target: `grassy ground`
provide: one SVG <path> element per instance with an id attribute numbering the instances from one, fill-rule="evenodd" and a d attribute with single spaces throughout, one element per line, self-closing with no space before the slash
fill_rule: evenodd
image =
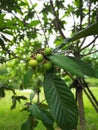
<path id="1" fill-rule="evenodd" d="M 25 121 L 28 116 L 28 113 L 24 111 L 25 112 L 20 112 L 21 108 L 21 106 L 25 103 L 23 102 L 22 101 L 20 105 L 18 102 L 17 109 L 11 110 L 10 111 L 11 101 L 11 97 L 12 93 L 11 92 L 7 92 L 6 97 L 1 99 L 0 100 L 0 130 L 20 130 L 21 124 Z M 84 96 L 84 104 L 85 108 L 86 122 L 86 130 L 98 130 L 98 115 L 95 111 L 91 104 L 85 95 Z M 97 98 L 98 101 L 98 88 L 92 88 L 92 90 L 94 94 Z M 42 124 L 41 121 L 38 126 L 35 130 L 45 130 L 45 129 Z M 28 96 L 30 92 L 18 92 L 20 94 L 24 94 L 22 95 Z"/>
<path id="2" fill-rule="evenodd" d="M 97 113 L 92 105 L 86 96 L 85 94 L 84 97 L 84 105 L 85 109 L 86 121 L 86 128 L 87 126 L 86 130 L 98 130 L 98 113 Z M 93 88 L 91 89 L 93 93 L 96 97 L 96 98 L 98 102 L 98 86 L 97 88 Z"/>
<path id="3" fill-rule="evenodd" d="M 23 103 L 22 101 L 22 104 L 19 104 L 18 102 L 17 109 L 12 110 L 10 109 L 11 105 L 11 97 L 12 93 L 11 92 L 7 92 L 6 97 L 1 99 L 0 102 L 0 130 L 20 130 L 21 123 L 24 122 L 28 115 L 28 113 L 26 112 L 20 112 L 21 108 L 21 106 Z M 23 94 L 27 95 L 26 93 Z"/>

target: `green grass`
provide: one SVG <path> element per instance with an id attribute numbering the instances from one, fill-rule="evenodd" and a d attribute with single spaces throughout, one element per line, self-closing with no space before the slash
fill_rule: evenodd
<path id="1" fill-rule="evenodd" d="M 22 104 L 24 103 L 22 101 L 21 104 L 18 103 L 16 108 L 18 108 L 13 110 L 9 109 L 11 108 L 11 97 L 12 93 L 11 92 L 7 92 L 6 95 L 6 97 L 1 99 L 0 102 L 0 130 L 20 130 L 21 123 L 23 123 L 27 117 L 28 115 L 28 113 L 24 111 L 25 112 L 20 112 Z M 25 92 L 24 95 L 27 95 Z"/>
<path id="2" fill-rule="evenodd" d="M 98 130 L 98 113 L 97 113 L 92 105 L 86 95 L 85 94 L 83 100 L 84 98 L 85 115 L 86 115 L 86 130 Z M 93 87 L 91 89 L 97 100 L 98 102 L 98 86 L 97 88 Z"/>
<path id="3" fill-rule="evenodd" d="M 20 105 L 18 102 L 16 109 L 12 110 L 10 110 L 11 102 L 11 97 L 12 93 L 8 91 L 6 94 L 6 97 L 5 98 L 1 98 L 0 101 L 0 130 L 20 130 L 21 126 L 22 123 L 26 121 L 24 120 L 26 120 L 28 116 L 28 112 L 24 111 L 22 112 L 20 111 L 24 103 L 24 101 L 22 101 Z M 84 104 L 85 108 L 86 124 L 86 130 L 98 130 L 98 115 L 94 109 L 86 96 L 85 94 L 84 96 Z M 98 101 L 98 88 L 92 88 L 92 90 Z M 41 122 L 37 125 L 39 126 L 34 130 L 46 130 L 43 126 Z M 19 92 L 18 90 L 18 94 L 20 94 L 24 95 L 28 97 L 30 93 L 31 92 Z"/>

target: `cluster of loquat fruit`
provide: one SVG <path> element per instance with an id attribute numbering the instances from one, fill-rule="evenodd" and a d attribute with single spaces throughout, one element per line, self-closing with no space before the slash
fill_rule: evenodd
<path id="1" fill-rule="evenodd" d="M 53 66 L 52 62 L 48 60 L 50 59 L 46 58 L 52 54 L 52 48 L 46 47 L 48 48 L 45 48 L 41 51 L 37 53 L 32 56 L 29 62 L 29 65 L 35 69 L 36 68 L 37 68 L 41 71 L 46 70 L 50 70 Z"/>

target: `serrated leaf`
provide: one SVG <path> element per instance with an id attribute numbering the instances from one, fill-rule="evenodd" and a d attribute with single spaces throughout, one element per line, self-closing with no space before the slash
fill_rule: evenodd
<path id="1" fill-rule="evenodd" d="M 49 112 L 45 110 L 44 111 L 39 108 L 36 104 L 34 104 L 29 107 L 29 111 L 33 117 L 39 120 L 40 120 L 45 124 L 49 126 L 52 126 L 53 124 L 53 120 L 49 114 Z"/>
<path id="2" fill-rule="evenodd" d="M 42 112 L 41 113 L 42 121 L 44 125 L 47 129 L 48 130 L 54 130 L 54 129 L 53 125 L 54 121 L 49 111 L 48 111 L 44 109 L 40 111 Z"/>
<path id="3" fill-rule="evenodd" d="M 79 65 L 83 74 L 91 77 L 95 77 L 95 72 L 91 65 L 78 58 L 74 57 L 68 57 L 70 58 L 76 63 Z"/>
<path id="4" fill-rule="evenodd" d="M 68 57 L 67 56 L 59 55 L 52 55 L 48 57 L 50 58 L 49 59 L 56 65 L 57 65 L 65 70 L 70 72 L 71 73 L 80 77 L 84 77 L 83 73 L 82 72 L 80 67 L 72 60 Z"/>
<path id="5" fill-rule="evenodd" d="M 71 42 L 79 39 L 85 37 L 93 35 L 97 35 L 98 33 L 98 22 L 94 23 L 88 26 L 84 29 L 80 31 L 73 35 L 70 41 Z"/>
<path id="6" fill-rule="evenodd" d="M 70 130 L 76 127 L 77 126 L 78 118 L 78 112 L 76 102 L 72 93 L 63 80 L 55 75 L 53 75 L 53 72 L 49 72 L 45 75 L 44 86 L 44 90 L 46 98 L 47 101 L 50 109 L 50 111 L 55 121 L 56 121 L 60 128 L 64 129 L 65 130 Z"/>

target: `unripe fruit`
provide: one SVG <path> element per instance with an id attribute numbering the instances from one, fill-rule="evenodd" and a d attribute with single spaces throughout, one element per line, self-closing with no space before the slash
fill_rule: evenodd
<path id="1" fill-rule="evenodd" d="M 39 62 L 41 62 L 43 59 L 43 55 L 41 54 L 37 54 L 36 56 L 36 60 Z"/>
<path id="2" fill-rule="evenodd" d="M 38 64 L 37 60 L 36 60 L 33 59 L 29 61 L 29 65 L 33 67 L 37 67 L 38 65 Z"/>
<path id="3" fill-rule="evenodd" d="M 44 54 L 47 56 L 51 55 L 52 51 L 52 48 L 48 48 L 50 47 L 46 48 L 45 47 Z"/>
<path id="4" fill-rule="evenodd" d="M 44 63 L 44 69 L 46 70 L 50 70 L 52 67 L 52 62 L 48 61 L 49 62 Z"/>

